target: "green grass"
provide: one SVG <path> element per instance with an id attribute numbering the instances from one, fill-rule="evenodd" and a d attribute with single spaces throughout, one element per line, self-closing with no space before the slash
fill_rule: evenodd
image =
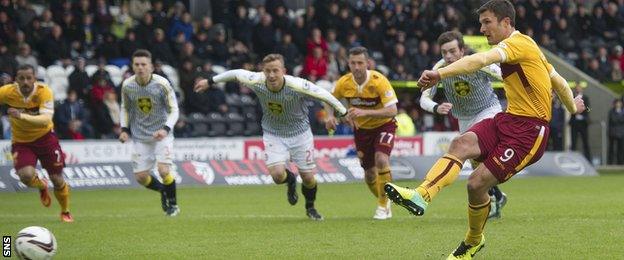
<path id="1" fill-rule="evenodd" d="M 317 207 L 327 220 L 320 222 L 309 221 L 304 214 L 303 205 L 289 206 L 285 199 L 285 186 L 193 187 L 180 189 L 178 194 L 182 213 L 176 218 L 166 218 L 160 209 L 157 193 L 141 189 L 84 191 L 72 192 L 72 209 L 76 222 L 69 224 L 59 223 L 57 203 L 48 209 L 40 206 L 35 192 L 0 194 L 0 235 L 14 235 L 22 228 L 33 225 L 45 226 L 54 233 L 59 243 L 58 259 L 242 259 L 299 259 L 303 258 L 342 259 L 442 259 L 456 247 L 463 238 L 467 228 L 465 181 L 460 181 L 442 191 L 423 217 L 411 217 L 403 208 L 394 207 L 394 218 L 388 221 L 372 221 L 375 202 L 363 183 L 320 185 Z M 477 256 L 482 259 L 596 259 L 621 258 L 624 254 L 624 173 L 590 178 L 515 178 L 501 187 L 510 197 L 501 219 L 489 222 L 486 227 L 486 246 Z M 414 186 L 415 182 L 406 182 L 402 185 Z"/>

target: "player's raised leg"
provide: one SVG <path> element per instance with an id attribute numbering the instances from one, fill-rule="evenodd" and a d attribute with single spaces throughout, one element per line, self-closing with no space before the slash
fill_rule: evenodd
<path id="1" fill-rule="evenodd" d="M 29 187 L 38 189 L 40 200 L 43 206 L 48 207 L 51 205 L 51 198 L 48 192 L 48 185 L 46 179 L 40 179 L 37 174 L 35 168 L 37 161 L 37 157 L 27 144 L 13 143 L 12 146 L 12 152 L 14 168 L 22 183 Z"/>
<path id="2" fill-rule="evenodd" d="M 428 204 L 437 194 L 442 188 L 451 184 L 456 180 L 463 166 L 463 163 L 466 159 L 477 158 L 481 152 L 478 143 L 478 138 L 476 134 L 472 132 L 466 132 L 453 140 L 449 148 L 449 152 L 436 161 L 436 162 L 427 174 L 424 181 L 415 189 L 406 189 L 390 183 L 386 185 L 385 190 L 391 200 L 400 205 L 406 208 L 412 213 L 416 215 L 423 215 Z"/>

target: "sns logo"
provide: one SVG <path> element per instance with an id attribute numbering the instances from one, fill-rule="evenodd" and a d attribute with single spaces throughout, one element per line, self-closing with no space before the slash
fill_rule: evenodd
<path id="1" fill-rule="evenodd" d="M 11 257 L 11 236 L 3 236 L 2 242 L 3 244 L 2 251 L 3 249 L 3 257 Z"/>

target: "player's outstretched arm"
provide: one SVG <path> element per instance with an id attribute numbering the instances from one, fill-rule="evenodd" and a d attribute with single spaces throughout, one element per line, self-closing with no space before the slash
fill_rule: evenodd
<path id="1" fill-rule="evenodd" d="M 550 76 L 551 84 L 557 95 L 566 108 L 571 114 L 575 114 L 582 113 L 585 109 L 585 105 L 581 97 L 579 95 L 574 99 L 573 94 L 566 80 L 561 76 L 560 76 L 556 70 L 552 69 Z"/>
<path id="2" fill-rule="evenodd" d="M 347 114 L 347 110 L 343 104 L 335 97 L 331 93 L 309 81 L 302 78 L 295 77 L 289 76 L 285 76 L 286 86 L 290 88 L 299 93 L 301 93 L 315 99 L 323 102 L 328 105 L 332 108 L 332 112 L 337 116 L 343 117 Z"/>
<path id="3" fill-rule="evenodd" d="M 438 69 L 439 74 L 441 79 L 458 75 L 462 75 L 472 73 L 477 71 L 484 67 L 488 66 L 494 63 L 499 63 L 503 61 L 503 57 L 499 48 L 493 48 L 487 51 L 476 53 L 472 55 L 466 56 L 452 63 L 445 67 Z"/>
<path id="4" fill-rule="evenodd" d="M 209 79 L 204 79 L 197 82 L 194 87 L 194 91 L 199 93 L 204 91 L 211 87 L 215 83 L 235 81 L 246 86 L 250 87 L 256 84 L 261 83 L 264 81 L 263 73 L 259 73 L 253 72 L 246 70 L 240 69 L 236 69 L 223 72 Z"/>
<path id="5" fill-rule="evenodd" d="M 9 116 L 17 119 L 26 121 L 34 125 L 41 126 L 46 126 L 51 123 L 52 123 L 52 113 L 44 113 L 37 115 L 32 115 L 24 113 L 21 113 L 19 109 L 14 108 L 10 108 L 6 111 Z"/>

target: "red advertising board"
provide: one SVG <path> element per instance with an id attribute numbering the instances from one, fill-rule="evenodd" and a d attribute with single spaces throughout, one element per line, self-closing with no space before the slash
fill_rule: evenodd
<path id="1" fill-rule="evenodd" d="M 355 146 L 352 137 L 348 137 L 335 137 L 315 138 L 315 154 L 317 158 L 329 157 L 330 158 L 343 158 L 356 155 Z M 421 136 L 416 136 L 414 137 L 400 137 L 395 140 L 393 155 L 410 156 L 418 156 L 423 154 L 423 141 Z M 244 159 L 265 159 L 264 147 L 262 139 L 249 139 L 244 141 Z"/>

